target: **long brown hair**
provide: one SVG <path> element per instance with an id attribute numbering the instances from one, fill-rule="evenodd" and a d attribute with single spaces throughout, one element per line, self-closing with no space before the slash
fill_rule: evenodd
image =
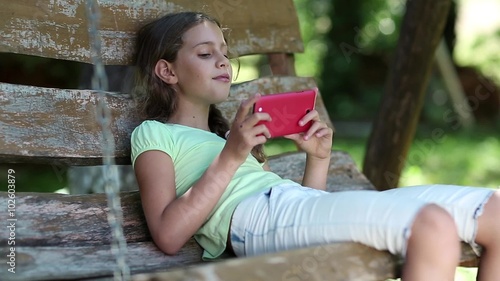
<path id="1" fill-rule="evenodd" d="M 175 89 L 170 85 L 164 82 L 154 74 L 154 69 L 158 60 L 163 59 L 169 62 L 175 62 L 178 52 L 183 45 L 182 37 L 184 33 L 193 27 L 206 21 L 214 23 L 222 29 L 220 23 L 215 19 L 203 13 L 197 12 L 181 12 L 179 13 L 169 14 L 155 20 L 143 26 L 138 32 L 136 42 L 136 51 L 135 58 L 136 74 L 135 85 L 133 93 L 138 105 L 139 112 L 144 119 L 166 122 L 177 108 L 177 97 Z M 230 128 L 228 122 L 217 107 L 212 104 L 209 111 L 208 124 L 211 131 L 224 139 L 226 133 Z M 264 162 L 266 158 L 263 152 L 263 145 L 258 145 L 252 150 L 252 154 L 256 157 L 259 162 Z"/>

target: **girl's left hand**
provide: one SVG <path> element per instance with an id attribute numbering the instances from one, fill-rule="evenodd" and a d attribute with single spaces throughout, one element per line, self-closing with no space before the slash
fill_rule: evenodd
<path id="1" fill-rule="evenodd" d="M 299 124 L 305 124 L 312 120 L 313 123 L 309 130 L 304 133 L 294 134 L 284 136 L 285 138 L 293 140 L 299 148 L 304 151 L 310 156 L 316 157 L 320 159 L 325 159 L 330 157 L 331 150 L 332 146 L 333 136 L 334 134 L 332 129 L 327 126 L 324 122 L 320 121 L 318 112 L 316 110 L 312 110 L 312 111 L 305 115 L 299 122 Z"/>

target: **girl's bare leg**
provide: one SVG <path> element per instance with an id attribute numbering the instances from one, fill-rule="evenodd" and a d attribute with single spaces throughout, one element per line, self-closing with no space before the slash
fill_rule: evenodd
<path id="1" fill-rule="evenodd" d="M 485 205 L 483 214 L 478 218 L 478 228 L 476 238 L 476 242 L 483 247 L 483 252 L 481 256 L 477 280 L 484 281 L 500 280 L 500 203 L 500 191 L 496 191 L 494 194 Z"/>
<path id="2" fill-rule="evenodd" d="M 443 209 L 435 205 L 428 205 L 421 210 L 415 219 L 412 229 L 411 235 L 408 241 L 405 266 L 403 271 L 402 278 L 405 281 L 431 281 L 435 280 L 444 281 L 453 281 L 456 268 L 458 266 L 460 255 L 460 245 L 456 227 L 453 218 Z"/>

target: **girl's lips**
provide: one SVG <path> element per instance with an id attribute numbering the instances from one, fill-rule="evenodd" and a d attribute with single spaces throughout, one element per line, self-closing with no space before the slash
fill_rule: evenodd
<path id="1" fill-rule="evenodd" d="M 229 75 L 225 74 L 226 75 L 221 75 L 214 78 L 212 79 L 224 82 L 229 82 L 230 80 L 230 79 Z"/>

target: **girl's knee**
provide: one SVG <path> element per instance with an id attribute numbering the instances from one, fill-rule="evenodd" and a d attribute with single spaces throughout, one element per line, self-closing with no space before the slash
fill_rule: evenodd
<path id="1" fill-rule="evenodd" d="M 407 250 L 407 255 L 422 255 L 431 256 L 435 258 L 458 263 L 460 255 L 460 246 L 457 228 L 453 219 L 447 211 L 436 205 L 432 204 L 424 207 L 420 210 L 415 219 L 412 228 L 411 234 L 408 241 Z"/>
<path id="2" fill-rule="evenodd" d="M 422 234 L 422 236 L 428 238 L 433 237 L 437 239 L 441 237 L 445 239 L 455 239 L 455 237 L 458 242 L 458 234 L 456 225 L 451 215 L 444 209 L 434 204 L 430 204 L 422 208 L 417 215 L 414 221 L 412 229 L 412 233 L 417 234 Z"/>

